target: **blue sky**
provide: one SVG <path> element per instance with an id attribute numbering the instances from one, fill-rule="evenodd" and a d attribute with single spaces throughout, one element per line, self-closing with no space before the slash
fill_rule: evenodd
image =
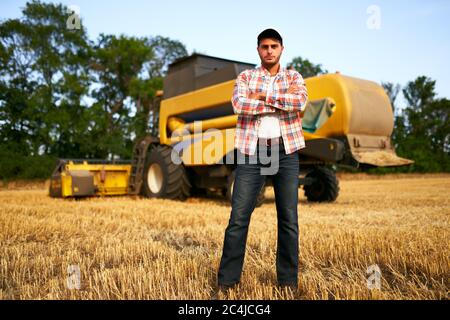
<path id="1" fill-rule="evenodd" d="M 379 82 L 394 82 L 402 85 L 422 74 L 437 80 L 437 96 L 450 98 L 450 1 L 446 0 L 367 0 L 268 1 L 264 0 L 256 1 L 212 1 L 180 1 L 176 0 L 156 1 L 71 0 L 67 1 L 51 1 L 78 6 L 84 23 L 92 40 L 101 33 L 146 36 L 161 35 L 176 39 L 185 44 L 189 52 L 195 51 L 215 56 L 259 64 L 256 49 L 256 35 L 264 29 L 272 26 L 283 35 L 285 47 L 282 62 L 283 66 L 295 56 L 302 56 L 316 63 L 320 63 L 331 72 L 338 70 L 344 74 Z M 0 19 L 19 18 L 26 1 L 18 0 L 1 0 L 0 5 Z M 369 29 L 366 22 L 374 16 L 366 10 L 373 4 L 380 10 L 380 29 Z"/>

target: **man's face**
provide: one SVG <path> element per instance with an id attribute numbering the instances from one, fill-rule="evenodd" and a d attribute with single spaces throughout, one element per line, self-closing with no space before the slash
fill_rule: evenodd
<path id="1" fill-rule="evenodd" d="M 262 64 L 266 66 L 273 66 L 279 63 L 280 58 L 284 48 L 280 43 L 280 42 L 275 39 L 263 39 L 257 48 Z"/>

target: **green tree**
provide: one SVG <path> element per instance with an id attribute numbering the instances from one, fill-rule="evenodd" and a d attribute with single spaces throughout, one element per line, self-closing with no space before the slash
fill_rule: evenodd
<path id="1" fill-rule="evenodd" d="M 85 28 L 81 25 L 79 30 L 68 30 L 66 24 L 68 16 L 66 7 L 62 5 L 44 4 L 38 1 L 33 1 L 26 4 L 22 18 L 3 21 L 0 25 L 0 139 L 4 153 L 9 156 L 0 159 L 3 164 L 16 157 L 36 157 L 40 155 L 59 156 L 68 156 L 79 154 L 85 138 L 82 133 L 87 124 L 83 119 L 87 105 L 82 103 L 88 92 L 89 78 L 88 66 L 89 46 Z M 20 176 L 20 164 L 17 164 L 14 172 Z"/>
<path id="2" fill-rule="evenodd" d="M 162 79 L 172 61 L 188 54 L 183 44 L 165 37 L 143 38 L 121 36 L 101 35 L 95 43 L 89 40 L 82 22 L 73 30 L 69 27 L 73 13 L 61 4 L 42 3 L 36 0 L 26 3 L 21 19 L 11 19 L 0 22 L 0 177 L 47 177 L 52 166 L 50 163 L 58 157 L 69 158 L 103 158 L 119 156 L 123 158 L 129 158 L 134 137 L 145 134 L 156 91 L 162 89 Z M 39 163 L 47 164 L 43 166 L 35 166 Z"/>
<path id="3" fill-rule="evenodd" d="M 127 134 L 126 130 L 129 126 L 131 110 L 132 106 L 129 100 L 131 85 L 137 81 L 139 75 L 143 72 L 143 68 L 146 62 L 153 58 L 153 54 L 152 49 L 148 46 L 144 38 L 127 37 L 123 35 L 118 37 L 113 35 L 106 35 L 102 34 L 94 48 L 94 56 L 92 65 L 96 78 L 96 88 L 93 92 L 93 97 L 96 99 L 95 108 L 97 110 L 103 109 L 104 120 L 100 124 L 100 131 L 104 133 L 103 139 L 99 143 L 99 147 L 105 154 L 103 155 L 113 157 L 117 155 L 124 157 L 129 157 L 131 151 L 130 144 L 131 137 Z"/>
<path id="4" fill-rule="evenodd" d="M 296 57 L 288 64 L 288 68 L 292 68 L 299 72 L 304 78 L 306 78 L 316 76 L 322 74 L 328 73 L 328 71 L 324 69 L 323 69 L 321 64 L 315 64 L 308 60 L 309 59 L 304 59 L 301 57 Z"/>
<path id="5" fill-rule="evenodd" d="M 444 155 L 450 155 L 450 99 L 443 98 L 432 101 L 425 109 L 424 112 L 424 116 L 427 120 L 427 137 L 429 137 L 430 142 L 433 152 Z"/>
<path id="6" fill-rule="evenodd" d="M 389 82 L 385 82 L 387 83 L 382 83 L 382 85 L 384 89 L 390 100 L 394 114 L 395 114 L 397 109 L 396 106 L 396 101 L 401 88 L 400 84 L 396 84 Z"/>
<path id="7" fill-rule="evenodd" d="M 93 96 L 96 100 L 95 109 L 99 110 L 102 106 L 106 120 L 101 122 L 101 130 L 104 135 L 99 147 L 109 157 L 119 156 L 129 158 L 131 154 L 133 138 L 145 134 L 147 130 L 150 110 L 157 90 L 162 90 L 162 78 L 165 74 L 167 65 L 174 60 L 187 54 L 186 50 L 180 42 L 161 37 L 151 38 L 138 38 L 134 37 L 106 35 L 102 34 L 94 48 L 93 70 L 96 77 L 96 88 L 93 92 Z"/>
<path id="8" fill-rule="evenodd" d="M 421 75 L 416 79 L 407 83 L 403 90 L 403 94 L 407 102 L 407 105 L 402 116 L 396 123 L 396 130 L 402 129 L 402 136 L 398 137 L 399 153 L 415 160 L 415 165 L 410 169 L 420 171 L 448 171 L 450 168 L 450 160 L 448 148 L 449 143 L 450 129 L 448 124 L 450 108 L 450 104 L 448 99 L 436 99 L 435 85 L 436 81 Z"/>
<path id="9" fill-rule="evenodd" d="M 383 82 L 382 85 L 385 91 L 388 96 L 391 103 L 392 109 L 394 116 L 394 130 L 391 138 L 394 145 L 395 149 L 398 149 L 401 142 L 404 141 L 406 134 L 405 127 L 404 118 L 401 113 L 398 109 L 396 103 L 398 96 L 401 90 L 400 84 L 396 84 L 389 82 Z"/>
<path id="10" fill-rule="evenodd" d="M 436 81 L 433 80 L 425 76 L 420 76 L 413 81 L 408 82 L 404 89 L 402 90 L 404 96 L 412 110 L 417 112 L 422 111 L 424 107 L 430 104 L 434 99 L 436 95 L 435 88 Z"/>
<path id="11" fill-rule="evenodd" d="M 154 55 L 153 59 L 149 61 L 149 77 L 152 79 L 157 78 L 161 78 L 165 76 L 167 72 L 169 64 L 180 58 L 189 55 L 185 47 L 181 42 L 165 37 L 157 36 L 148 40 L 148 45 L 152 48 Z"/>

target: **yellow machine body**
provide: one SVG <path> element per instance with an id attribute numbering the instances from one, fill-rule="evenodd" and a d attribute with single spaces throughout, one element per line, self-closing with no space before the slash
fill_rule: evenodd
<path id="1" fill-rule="evenodd" d="M 128 194 L 128 186 L 131 169 L 131 165 L 123 164 L 91 164 L 86 161 L 78 164 L 71 160 L 66 163 L 62 163 L 60 167 L 53 173 L 50 184 L 50 195 L 57 197 L 70 197 L 93 196 L 124 195 Z"/>

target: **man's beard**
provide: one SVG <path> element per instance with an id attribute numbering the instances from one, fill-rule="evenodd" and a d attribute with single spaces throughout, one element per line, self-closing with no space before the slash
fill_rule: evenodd
<path id="1" fill-rule="evenodd" d="M 265 60 L 261 60 L 263 61 L 263 65 L 266 67 L 270 68 L 278 64 L 280 60 L 281 56 L 278 57 L 274 60 L 270 62 L 266 62 Z"/>

